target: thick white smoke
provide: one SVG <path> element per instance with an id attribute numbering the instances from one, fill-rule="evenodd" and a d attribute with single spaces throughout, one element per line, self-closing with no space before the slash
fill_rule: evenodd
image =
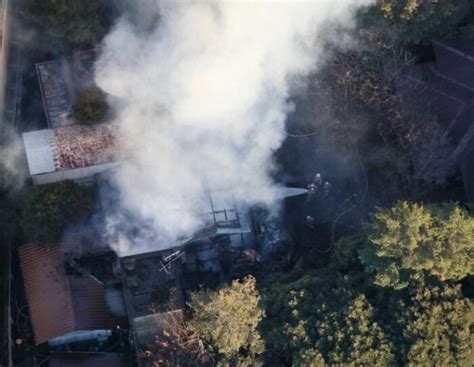
<path id="1" fill-rule="evenodd" d="M 27 168 L 24 163 L 25 161 L 23 143 L 20 137 L 11 128 L 5 128 L 3 132 L 3 138 L 4 142 L 0 147 L 0 189 L 17 189 L 22 186 L 27 176 Z"/>
<path id="2" fill-rule="evenodd" d="M 96 82 L 110 97 L 127 159 L 117 173 L 121 204 L 128 210 L 149 221 L 158 233 L 171 239 L 192 232 L 200 223 L 201 200 L 206 197 L 206 187 L 216 190 L 226 190 L 237 199 L 251 203 L 273 201 L 274 185 L 270 177 L 273 168 L 272 155 L 284 139 L 284 123 L 290 107 L 290 80 L 313 72 L 324 59 L 327 36 L 332 29 L 353 29 L 355 11 L 371 0 L 255 1 L 182 1 L 176 2 L 146 1 L 138 14 L 147 14 L 147 20 L 158 14 L 158 21 L 151 27 L 140 27 L 123 17 L 104 40 L 102 53 L 96 65 Z"/>

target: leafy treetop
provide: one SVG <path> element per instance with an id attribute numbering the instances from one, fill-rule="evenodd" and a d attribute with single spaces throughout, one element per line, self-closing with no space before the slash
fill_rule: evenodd
<path id="1" fill-rule="evenodd" d="M 472 301 L 463 297 L 459 286 L 451 286 L 447 284 L 439 283 L 437 284 L 419 284 L 415 287 L 411 287 L 402 293 L 396 292 L 392 293 L 388 301 L 389 308 L 383 310 L 387 316 L 387 323 L 392 325 L 393 340 L 399 349 L 399 364 L 411 366 L 468 366 L 472 365 L 474 338 L 472 331 L 474 324 L 474 310 Z"/>
<path id="2" fill-rule="evenodd" d="M 391 287 L 398 289 L 407 286 L 410 280 L 420 279 L 426 275 L 432 276 L 440 280 L 459 280 L 474 272 L 474 217 L 466 210 L 460 207 L 455 203 L 433 204 L 424 205 L 399 202 L 395 207 L 376 213 L 367 228 L 365 234 L 367 246 L 359 251 L 361 260 L 368 270 L 375 274 L 375 281 L 376 285 Z"/>
<path id="3" fill-rule="evenodd" d="M 193 310 L 193 318 L 189 324 L 202 339 L 206 341 L 213 352 L 217 354 L 222 365 L 235 364 L 245 366 L 259 364 L 259 355 L 263 350 L 263 343 L 257 328 L 265 313 L 259 305 L 260 297 L 257 291 L 255 278 L 250 276 L 240 281 L 233 281 L 231 285 L 215 291 L 203 291 L 193 294 L 191 306 Z"/>
<path id="4" fill-rule="evenodd" d="M 263 325 L 265 340 L 277 353 L 266 354 L 273 364 L 290 364 L 298 366 L 346 365 L 356 366 L 377 365 L 390 365 L 394 359 L 392 346 L 387 336 L 377 322 L 374 309 L 364 294 L 357 294 L 357 284 L 347 280 L 317 275 L 307 275 L 296 281 L 280 285 L 272 284 L 264 293 L 268 316 Z"/>
<path id="5" fill-rule="evenodd" d="M 79 123 L 89 125 L 98 123 L 102 121 L 108 110 L 108 106 L 105 93 L 98 88 L 92 88 L 85 91 L 78 96 L 73 107 L 74 115 Z"/>

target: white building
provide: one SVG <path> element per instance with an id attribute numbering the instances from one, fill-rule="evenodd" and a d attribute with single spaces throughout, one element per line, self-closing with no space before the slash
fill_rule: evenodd
<path id="1" fill-rule="evenodd" d="M 109 124 L 101 124 L 93 126 L 83 126 L 75 125 L 65 126 L 54 129 L 47 129 L 23 133 L 23 137 L 30 175 L 34 184 L 38 185 L 61 181 L 67 179 L 79 181 L 87 181 L 92 179 L 95 174 L 102 172 L 117 165 L 116 158 L 117 148 L 116 139 Z"/>

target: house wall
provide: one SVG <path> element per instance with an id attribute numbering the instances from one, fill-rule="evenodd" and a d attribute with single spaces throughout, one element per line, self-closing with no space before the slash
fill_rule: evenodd
<path id="1" fill-rule="evenodd" d="M 67 170 L 62 171 L 58 171 L 42 174 L 32 176 L 33 183 L 36 185 L 48 184 L 49 183 L 58 182 L 64 180 L 73 180 L 78 181 L 90 179 L 96 174 L 117 166 L 119 162 L 113 162 L 109 163 L 86 167 Z"/>

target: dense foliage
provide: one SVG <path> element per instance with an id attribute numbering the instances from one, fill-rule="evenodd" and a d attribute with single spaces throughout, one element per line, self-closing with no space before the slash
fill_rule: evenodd
<path id="1" fill-rule="evenodd" d="M 323 274 L 306 275 L 296 281 L 285 284 L 271 283 L 264 289 L 266 310 L 268 315 L 263 324 L 264 336 L 270 349 L 267 354 L 267 359 L 275 365 L 317 366 L 325 364 L 334 365 L 387 365 L 393 361 L 393 347 L 381 327 L 377 324 L 374 309 L 364 294 L 360 294 L 356 284 L 343 278 L 339 279 Z"/>
<path id="2" fill-rule="evenodd" d="M 45 31 L 51 36 L 61 38 L 65 38 L 72 43 L 82 43 L 93 44 L 99 41 L 104 31 L 101 21 L 100 16 L 103 6 L 101 1 L 95 0 L 22 0 L 23 9 L 22 14 L 27 21 L 35 25 Z"/>
<path id="3" fill-rule="evenodd" d="M 378 0 L 377 6 L 373 7 L 371 11 L 371 20 L 376 23 L 390 28 L 399 42 L 406 44 L 428 44 L 432 40 L 453 33 L 456 29 L 459 23 L 466 16 L 468 8 L 472 8 L 472 2 L 468 0 L 460 0 L 456 1 L 448 0 Z"/>
<path id="4" fill-rule="evenodd" d="M 376 213 L 365 234 L 367 244 L 360 254 L 363 262 L 369 270 L 375 272 L 375 283 L 381 286 L 390 286 L 396 288 L 401 288 L 407 286 L 409 280 L 420 279 L 427 274 L 442 280 L 459 280 L 474 272 L 474 216 L 454 203 L 421 205 L 404 202 L 399 202 L 395 207 Z"/>
<path id="5" fill-rule="evenodd" d="M 26 195 L 25 202 L 23 206 L 22 223 L 23 229 L 28 240 L 47 243 L 59 240 L 65 228 L 78 220 L 82 217 L 90 213 L 92 205 L 90 194 L 87 188 L 72 181 L 65 180 L 57 183 L 46 185 L 33 187 Z"/>
<path id="6" fill-rule="evenodd" d="M 400 351 L 400 364 L 406 364 L 414 366 L 425 366 L 429 365 L 442 366 L 470 366 L 474 356 L 473 344 L 474 310 L 472 301 L 463 297 L 458 286 L 452 286 L 445 284 L 421 284 L 417 287 L 413 287 L 402 294 L 394 293 L 390 300 L 391 311 L 387 313 L 386 319 L 391 318 L 391 324 L 393 328 L 393 338 Z"/>
<path id="7" fill-rule="evenodd" d="M 259 364 L 259 356 L 263 350 L 263 343 L 257 328 L 265 314 L 259 305 L 260 297 L 256 289 L 256 282 L 254 278 L 249 276 L 242 281 L 235 281 L 229 286 L 216 291 L 202 291 L 193 295 L 191 306 L 194 312 L 194 316 L 191 322 L 191 327 L 201 338 L 207 342 L 212 352 L 217 355 L 217 359 L 221 365 L 232 365 L 247 366 Z"/>
<path id="8" fill-rule="evenodd" d="M 312 366 L 335 365 L 365 366 L 410 365 L 445 365 L 468 366 L 473 356 L 472 344 L 474 340 L 472 334 L 474 318 L 472 301 L 464 297 L 458 287 L 445 284 L 420 284 L 398 291 L 375 287 L 366 288 L 348 280 L 346 276 L 336 280 L 317 273 L 286 283 L 281 277 L 277 282 L 282 284 L 271 283 L 263 291 L 267 315 L 263 323 L 263 337 L 266 342 L 266 362 L 273 366 Z"/>
<path id="9" fill-rule="evenodd" d="M 98 123 L 102 121 L 108 110 L 108 106 L 105 93 L 98 88 L 92 88 L 85 91 L 78 96 L 74 104 L 73 108 L 74 116 L 79 123 L 89 125 Z"/>

